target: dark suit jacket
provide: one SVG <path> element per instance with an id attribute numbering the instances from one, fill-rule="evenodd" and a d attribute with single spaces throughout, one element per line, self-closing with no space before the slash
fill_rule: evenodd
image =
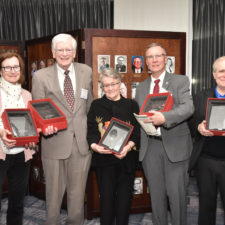
<path id="1" fill-rule="evenodd" d="M 201 92 L 195 96 L 193 97 L 195 109 L 195 112 L 191 118 L 189 122 L 189 126 L 191 131 L 192 136 L 194 140 L 194 145 L 190 160 L 189 168 L 189 172 L 192 174 L 196 164 L 204 145 L 205 140 L 205 136 L 203 136 L 198 132 L 197 128 L 199 123 L 201 123 L 206 117 L 206 111 L 207 99 L 210 97 L 215 97 L 214 90 L 216 88 L 212 88 Z"/>
<path id="2" fill-rule="evenodd" d="M 171 73 L 166 72 L 162 87 L 172 93 L 174 104 L 172 108 L 169 112 L 162 112 L 166 120 L 165 124 L 160 126 L 161 130 L 162 141 L 166 152 L 168 157 L 171 162 L 175 162 L 182 161 L 189 159 L 192 149 L 192 141 L 189 128 L 186 120 L 193 114 L 194 110 L 193 102 L 190 93 L 189 85 L 190 87 L 189 79 L 187 76 L 170 74 Z M 143 104 L 147 95 L 149 94 L 151 81 L 151 77 L 138 85 L 135 98 L 138 103 L 140 108 Z M 139 160 L 142 161 L 148 148 L 148 143 L 152 139 L 143 131 L 145 130 L 141 129 L 141 146 L 139 156 Z"/>
<path id="3" fill-rule="evenodd" d="M 48 137 L 42 137 L 42 157 L 52 159 L 65 159 L 69 157 L 71 153 L 72 149 L 73 140 L 74 136 L 75 136 L 79 149 L 80 154 L 85 155 L 90 154 L 88 144 L 86 139 L 87 133 L 87 114 L 89 110 L 91 103 L 93 99 L 92 88 L 92 71 L 90 67 L 84 64 L 74 63 L 75 72 L 76 78 L 76 83 L 75 106 L 73 112 L 69 106 L 60 88 L 57 74 L 57 70 L 56 65 L 39 70 L 34 74 L 32 82 L 32 93 L 33 99 L 51 98 L 56 104 L 63 112 L 66 116 L 68 124 L 68 128 L 65 130 L 59 132 L 55 135 Z M 82 89 L 87 90 L 87 98 L 82 98 L 81 93 Z"/>

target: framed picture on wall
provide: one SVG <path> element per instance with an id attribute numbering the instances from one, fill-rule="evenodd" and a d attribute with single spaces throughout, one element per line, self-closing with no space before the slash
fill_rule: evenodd
<path id="1" fill-rule="evenodd" d="M 132 68 L 133 73 L 142 73 L 143 71 L 143 56 L 132 56 L 131 62 Z"/>
<path id="2" fill-rule="evenodd" d="M 115 60 L 114 58 L 115 65 L 115 69 L 120 73 L 126 73 L 127 71 L 127 56 L 125 55 L 115 55 Z"/>
<path id="3" fill-rule="evenodd" d="M 98 72 L 100 73 L 103 69 L 111 67 L 110 66 L 110 55 L 98 55 Z"/>
<path id="4" fill-rule="evenodd" d="M 167 56 L 166 71 L 170 73 L 174 73 L 175 71 L 175 57 L 173 56 Z"/>
<path id="5" fill-rule="evenodd" d="M 143 194 L 143 177 L 137 177 L 134 179 L 134 183 L 133 188 L 134 189 L 133 194 L 137 195 L 138 194 Z"/>

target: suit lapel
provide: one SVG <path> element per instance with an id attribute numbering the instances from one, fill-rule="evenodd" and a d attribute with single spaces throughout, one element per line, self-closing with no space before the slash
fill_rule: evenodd
<path id="1" fill-rule="evenodd" d="M 146 81 L 147 82 L 144 82 L 143 92 L 142 92 L 143 94 L 144 100 L 149 93 L 150 95 L 150 89 L 151 81 L 151 77 L 149 77 Z"/>
<path id="2" fill-rule="evenodd" d="M 166 72 L 163 82 L 163 83 L 162 87 L 166 90 L 169 91 L 170 82 L 171 76 L 170 77 L 169 73 Z"/>

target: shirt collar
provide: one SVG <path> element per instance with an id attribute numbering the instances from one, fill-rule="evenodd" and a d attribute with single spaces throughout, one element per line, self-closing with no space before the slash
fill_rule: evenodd
<path id="1" fill-rule="evenodd" d="M 153 78 L 155 77 L 151 76 L 151 81 L 154 82 L 154 81 L 159 79 L 160 80 L 160 84 L 162 84 L 163 81 L 165 76 L 166 71 L 164 70 L 161 75 L 157 78 Z"/>
<path id="2" fill-rule="evenodd" d="M 217 85 L 215 88 L 215 92 L 214 90 L 216 98 L 225 98 L 225 95 L 221 95 L 217 90 Z"/>
<path id="3" fill-rule="evenodd" d="M 57 69 L 60 73 L 65 74 L 63 73 L 67 70 L 62 69 L 58 64 L 57 62 L 56 67 L 57 65 Z M 69 75 L 73 72 L 74 66 L 73 68 L 73 64 L 72 62 L 68 69 L 70 71 Z"/>

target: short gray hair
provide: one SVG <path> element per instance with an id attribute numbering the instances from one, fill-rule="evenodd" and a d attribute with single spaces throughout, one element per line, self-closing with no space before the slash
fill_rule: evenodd
<path id="1" fill-rule="evenodd" d="M 163 49 L 165 56 L 167 55 L 165 48 L 160 44 L 158 43 L 153 43 L 149 44 L 146 48 L 145 54 L 146 56 L 146 53 L 150 48 L 159 46 L 160 47 Z"/>
<path id="2" fill-rule="evenodd" d="M 109 77 L 115 79 L 116 79 L 120 82 L 121 82 L 121 78 L 122 80 L 120 73 L 116 70 L 112 68 L 106 68 L 102 70 L 99 75 L 99 80 L 102 84 L 102 79 L 105 77 Z"/>
<path id="3" fill-rule="evenodd" d="M 225 60 L 225 56 L 222 56 L 218 58 L 214 61 L 213 66 L 213 72 L 216 72 L 217 70 L 217 63 L 222 60 Z"/>
<path id="4" fill-rule="evenodd" d="M 55 49 L 57 42 L 71 41 L 72 42 L 72 46 L 73 50 L 76 50 L 77 46 L 77 42 L 73 36 L 69 34 L 64 33 L 60 33 L 53 37 L 52 41 L 51 48 L 55 50 Z"/>

